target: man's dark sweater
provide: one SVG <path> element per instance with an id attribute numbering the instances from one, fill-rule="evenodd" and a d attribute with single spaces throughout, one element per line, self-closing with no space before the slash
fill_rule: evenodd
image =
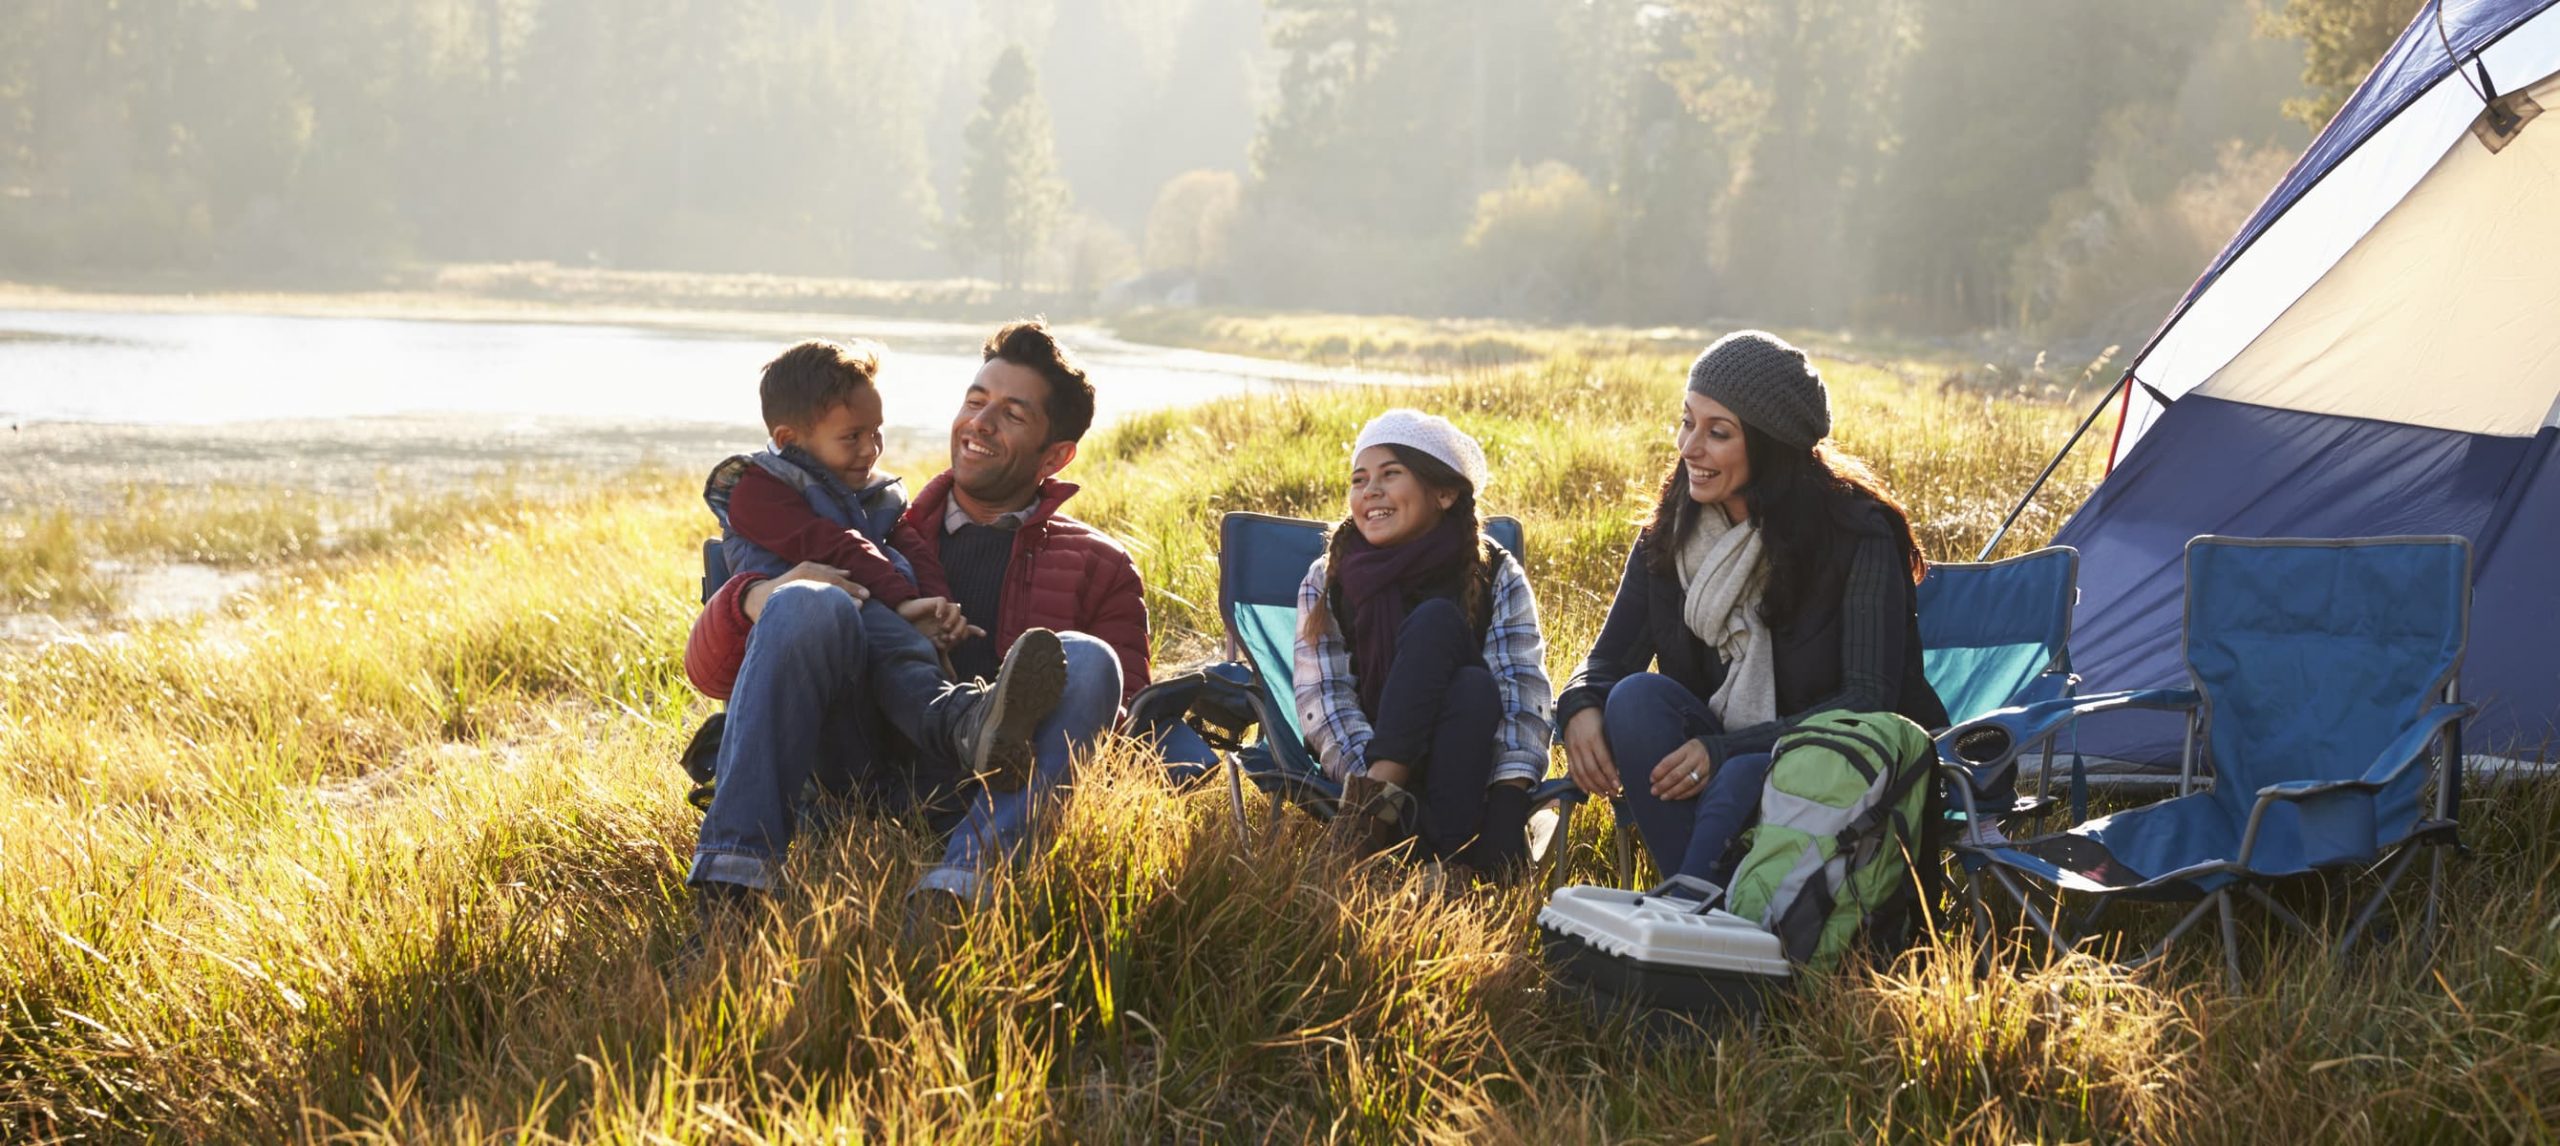
<path id="1" fill-rule="evenodd" d="M 973 676 L 992 680 L 1000 669 L 1001 655 L 992 638 L 1001 615 L 1003 592 L 1016 530 L 971 522 L 944 536 L 941 549 L 942 570 L 952 597 L 970 623 L 988 631 L 989 636 L 974 637 L 949 649 L 953 672 L 963 679 Z"/>

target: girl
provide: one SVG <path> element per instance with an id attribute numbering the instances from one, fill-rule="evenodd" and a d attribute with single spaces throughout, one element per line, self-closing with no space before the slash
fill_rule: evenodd
<path id="1" fill-rule="evenodd" d="M 1344 784 L 1336 837 L 1363 856 L 1413 839 L 1417 858 L 1441 862 L 1460 876 L 1506 876 L 1523 865 L 1529 786 L 1544 775 L 1551 727 L 1551 689 L 1542 667 L 1543 642 L 1534 599 L 1518 562 L 1479 533 L 1477 495 L 1488 476 L 1481 446 L 1443 418 L 1401 409 L 1383 413 L 1365 425 L 1354 446 L 1345 519 L 1331 530 L 1327 551 L 1310 568 L 1300 590 L 1293 689 L 1308 741 L 1329 776 Z"/>

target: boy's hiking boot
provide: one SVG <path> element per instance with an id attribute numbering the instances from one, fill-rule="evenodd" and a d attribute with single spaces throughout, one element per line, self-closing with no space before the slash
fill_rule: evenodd
<path id="1" fill-rule="evenodd" d="M 1035 759 L 1034 732 L 1058 706 L 1065 685 L 1066 657 L 1058 634 L 1044 628 L 1030 628 L 1009 648 L 994 682 L 981 686 L 974 696 L 949 696 L 943 703 L 961 706 L 948 720 L 954 759 L 991 791 L 1007 792 L 1022 789 L 1028 782 Z"/>
<path id="2" fill-rule="evenodd" d="M 1399 786 L 1362 774 L 1347 779 L 1330 829 L 1336 845 L 1359 859 L 1369 857 L 1397 845 L 1408 833 L 1407 825 L 1413 817 L 1413 796 Z"/>
<path id="3" fill-rule="evenodd" d="M 696 924 L 694 932 L 677 956 L 677 967 L 696 965 L 707 955 L 735 947 L 750 934 L 762 916 L 767 893 L 760 889 L 732 883 L 714 881 L 691 885 L 691 895 Z"/>

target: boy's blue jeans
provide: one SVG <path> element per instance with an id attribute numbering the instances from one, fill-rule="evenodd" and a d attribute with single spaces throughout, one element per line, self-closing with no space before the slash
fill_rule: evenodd
<path id="1" fill-rule="evenodd" d="M 950 834 L 941 863 L 926 873 L 917 886 L 984 900 L 983 874 L 1030 833 L 1037 812 L 1070 777 L 1073 762 L 1117 714 L 1121 690 L 1120 664 L 1107 643 L 1083 634 L 1063 633 L 1068 679 L 1059 706 L 1035 733 L 1036 759 L 1029 784 L 1019 792 L 995 793 L 968 787 L 957 762 L 920 748 L 904 763 L 886 750 L 887 733 L 894 730 L 915 746 L 947 743 L 937 730 L 951 715 L 944 706 L 951 691 L 929 641 L 882 603 L 857 601 L 829 585 L 793 584 L 773 590 L 753 630 L 731 696 L 717 763 L 714 797 L 701 829 L 688 883 L 722 882 L 769 889 L 795 831 L 802 789 L 813 783 L 830 796 L 863 795 L 890 809 L 922 812 Z M 964 794 L 967 809 L 953 826 L 951 812 Z"/>
<path id="2" fill-rule="evenodd" d="M 1772 759 L 1763 752 L 1716 761 L 1705 788 L 1697 796 L 1669 801 L 1651 794 L 1651 775 L 1656 765 L 1684 742 L 1723 731 L 1708 704 L 1665 675 L 1642 672 L 1622 679 L 1611 689 L 1603 708 L 1605 733 L 1621 779 L 1625 803 L 1658 870 L 1666 875 L 1685 874 L 1724 886 L 1733 874 L 1727 853 L 1730 846 L 1756 819 L 1762 789 Z"/>

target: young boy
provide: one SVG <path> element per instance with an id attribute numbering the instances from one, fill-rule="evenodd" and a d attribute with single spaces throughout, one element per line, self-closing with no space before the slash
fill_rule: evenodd
<path id="1" fill-rule="evenodd" d="M 1064 653 L 1047 629 L 1024 635 L 991 682 L 949 683 L 935 653 L 980 632 L 948 598 L 920 596 L 906 558 L 887 544 L 907 501 L 897 478 L 871 472 L 882 450 L 878 344 L 860 340 L 845 345 L 809 340 L 788 349 L 764 367 L 759 393 L 770 440 L 768 449 L 722 461 L 706 482 L 705 499 L 723 527 L 723 547 L 733 575 L 751 573 L 777 578 L 805 561 L 834 567 L 870 593 L 859 614 L 865 632 L 861 686 L 875 702 L 847 715 L 857 732 L 832 776 L 845 781 L 868 770 L 881 735 L 892 732 L 1002 791 L 1022 787 L 1033 759 L 1032 731 L 1057 703 L 1063 686 Z M 739 729 L 725 727 L 720 751 L 725 760 Z M 750 729 L 751 753 L 774 750 Z M 720 794 L 715 790 L 711 817 L 721 819 Z M 725 763 L 716 784 L 727 784 Z"/>
<path id="2" fill-rule="evenodd" d="M 908 502 L 898 477 L 872 473 L 882 451 L 882 401 L 876 384 L 881 347 L 865 339 L 840 344 L 811 340 L 793 346 L 765 366 L 760 386 L 761 408 L 770 439 L 767 450 L 729 458 L 717 466 L 706 483 L 705 498 L 723 528 L 723 549 L 731 571 L 778 576 L 802 561 L 837 567 L 943 649 L 967 635 L 957 605 L 943 598 L 920 596 L 905 558 L 888 547 L 890 533 Z"/>

